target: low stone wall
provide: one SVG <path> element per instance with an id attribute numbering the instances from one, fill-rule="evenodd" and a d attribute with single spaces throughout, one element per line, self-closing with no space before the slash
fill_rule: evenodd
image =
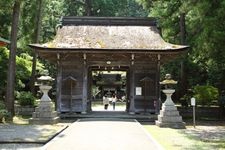
<path id="1" fill-rule="evenodd" d="M 15 114 L 18 115 L 33 115 L 31 114 L 35 111 L 35 107 L 25 106 L 15 106 Z"/>
<path id="2" fill-rule="evenodd" d="M 196 119 L 204 119 L 221 120 L 225 119 L 225 108 L 224 110 L 219 107 L 198 107 L 200 106 L 196 107 Z M 35 111 L 35 107 L 20 106 L 18 105 L 16 106 L 15 107 L 15 114 L 18 115 L 33 115 L 31 114 Z M 180 114 L 184 119 L 186 118 L 188 119 L 193 117 L 193 108 L 191 107 L 177 107 L 178 110 Z"/>
<path id="3" fill-rule="evenodd" d="M 218 120 L 218 119 L 220 120 L 225 119 L 224 116 L 224 110 L 219 107 L 201 107 L 197 106 L 195 110 L 196 114 L 196 119 L 213 119 Z M 177 107 L 180 114 L 183 118 L 192 118 L 193 116 L 193 108 L 191 107 Z"/>

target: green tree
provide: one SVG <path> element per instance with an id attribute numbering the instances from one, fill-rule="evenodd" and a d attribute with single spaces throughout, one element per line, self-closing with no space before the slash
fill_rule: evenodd
<path id="1" fill-rule="evenodd" d="M 1 27 L 0 30 L 0 37 L 4 37 L 8 39 L 9 39 L 10 35 L 10 26 L 12 18 L 12 9 L 8 9 L 11 8 L 12 8 L 13 4 L 13 0 L 9 0 L 5 1 L 0 1 L 0 27 Z"/>
<path id="2" fill-rule="evenodd" d="M 118 1 L 110 0 L 95 0 L 97 1 L 93 1 L 93 15 L 98 16 L 125 16 L 129 17 L 134 16 L 147 16 L 146 10 L 145 12 L 142 7 L 138 5 L 138 3 L 133 0 L 122 0 Z"/>
<path id="3" fill-rule="evenodd" d="M 36 24 L 34 32 L 34 43 L 39 43 L 41 26 L 42 18 L 42 0 L 36 0 L 37 6 L 37 11 L 35 19 Z M 31 91 L 34 95 L 35 93 L 35 81 L 36 69 L 37 59 L 37 55 L 35 51 L 33 53 L 32 70 L 30 84 Z"/>
<path id="4" fill-rule="evenodd" d="M 40 40 L 41 43 L 47 42 L 53 39 L 55 35 L 57 28 L 60 22 L 59 22 L 61 17 L 65 15 L 65 13 L 66 7 L 64 7 L 66 2 L 66 0 L 65 1 L 65 2 L 61 0 L 46 0 L 44 1 L 43 2 L 43 8 L 42 25 L 42 29 L 40 35 L 41 39 Z"/>
<path id="5" fill-rule="evenodd" d="M 21 56 L 16 56 L 16 74 L 15 87 L 15 91 L 30 90 L 26 88 L 28 81 L 28 80 L 31 74 L 32 66 L 32 58 L 29 54 L 25 53 L 23 53 L 19 55 Z M 0 100 L 4 98 L 6 90 L 5 88 L 6 84 L 8 63 L 9 59 L 9 51 L 7 48 L 3 47 L 1 47 L 0 50 L 0 73 L 1 71 L 0 78 L 1 78 L 0 85 Z M 44 69 L 44 65 L 38 62 L 37 63 L 37 68 L 41 73 Z"/>
<path id="6" fill-rule="evenodd" d="M 1 47 L 0 50 L 0 73 L 1 71 L 0 76 L 0 93 L 1 91 L 0 95 L 0 99 L 3 99 L 4 95 L 5 97 L 5 92 L 6 92 L 5 88 L 7 81 L 6 83 L 7 75 L 7 67 L 9 55 L 9 53 L 8 49 L 4 48 L 6 47 Z"/>
<path id="7" fill-rule="evenodd" d="M 168 1 L 160 0 L 149 1 L 145 0 L 138 0 L 142 5 L 151 7 L 144 7 L 150 12 L 149 16 L 157 17 L 159 20 L 160 26 L 162 29 L 163 36 L 165 40 L 174 43 L 179 44 L 180 38 L 179 22 L 180 14 L 185 14 L 186 27 L 187 31 L 187 43 L 192 47 L 189 51 L 189 55 L 185 59 L 186 72 L 189 83 L 189 87 L 198 84 L 210 84 L 218 87 L 220 91 L 225 89 L 224 85 L 225 83 L 225 66 L 225 57 L 223 43 L 225 39 L 225 28 L 224 24 L 225 12 L 225 0 L 218 1 L 214 1 L 206 0 L 201 2 L 195 1 L 172 0 Z M 191 66 L 195 66 L 196 69 L 192 69 Z M 197 73 L 193 70 L 199 70 Z"/>
<path id="8" fill-rule="evenodd" d="M 15 83 L 14 85 L 15 78 L 16 56 L 17 42 L 17 38 L 18 26 L 20 10 L 21 1 L 19 0 L 15 0 L 15 2 L 13 8 L 12 26 L 11 33 L 11 42 L 10 46 L 9 63 L 7 77 L 7 78 L 6 103 L 7 109 L 12 115 L 13 117 L 14 113 L 14 91 Z"/>
<path id="9" fill-rule="evenodd" d="M 219 96 L 218 89 L 212 86 L 195 86 L 194 89 L 194 96 L 196 99 L 198 104 L 200 104 L 204 106 L 206 105 L 210 105 L 211 104 L 213 100 L 218 100 L 218 94 Z"/>
<path id="10" fill-rule="evenodd" d="M 64 4 L 65 14 L 65 15 L 76 16 L 112 16 L 129 16 L 127 17 L 136 16 L 147 16 L 147 14 L 145 10 L 134 0 L 122 0 L 118 1 L 112 0 L 65 0 Z"/>

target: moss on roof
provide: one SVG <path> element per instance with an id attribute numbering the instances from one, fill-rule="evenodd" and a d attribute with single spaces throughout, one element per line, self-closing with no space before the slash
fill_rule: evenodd
<path id="1" fill-rule="evenodd" d="M 155 50 L 160 49 L 158 50 L 177 49 L 184 48 L 187 46 L 176 45 L 165 42 L 161 37 L 156 27 L 154 26 L 96 26 L 82 25 L 80 26 L 64 26 L 58 29 L 55 39 L 53 41 L 43 44 L 42 47 L 55 48 L 82 48 L 105 49 L 147 49 L 151 50 L 151 49 Z"/>

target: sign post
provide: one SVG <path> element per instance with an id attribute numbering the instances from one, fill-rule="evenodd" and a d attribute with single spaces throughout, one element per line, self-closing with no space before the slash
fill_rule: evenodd
<path id="1" fill-rule="evenodd" d="M 196 124 L 195 121 L 195 109 L 196 101 L 194 97 L 192 97 L 191 100 L 191 104 L 193 107 L 193 123 L 194 129 Z"/>

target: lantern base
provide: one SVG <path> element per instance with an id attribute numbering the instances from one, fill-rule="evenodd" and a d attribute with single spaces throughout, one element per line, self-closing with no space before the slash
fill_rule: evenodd
<path id="1" fill-rule="evenodd" d="M 29 123 L 32 124 L 54 124 L 58 123 L 60 118 L 57 116 L 57 112 L 55 111 L 54 110 L 54 104 L 50 101 L 40 101 L 40 106 L 35 108 L 35 112 L 33 112 L 32 116 L 33 117 L 29 119 Z"/>
<path id="2" fill-rule="evenodd" d="M 184 122 L 170 123 L 166 122 L 168 123 L 164 123 L 157 121 L 156 120 L 155 124 L 160 127 L 163 128 L 168 128 L 179 129 L 183 129 L 187 128 L 185 127 L 185 123 Z"/>
<path id="3" fill-rule="evenodd" d="M 176 91 L 172 89 L 167 89 L 162 91 L 167 95 L 167 98 L 165 102 L 164 102 L 161 111 L 160 109 L 160 114 L 158 116 L 158 120 L 156 121 L 155 122 L 156 125 L 160 127 L 166 127 L 179 129 L 183 129 L 185 128 L 185 124 L 182 120 L 182 117 L 180 116 L 178 111 L 177 108 L 173 102 L 171 98 L 172 94 Z"/>

